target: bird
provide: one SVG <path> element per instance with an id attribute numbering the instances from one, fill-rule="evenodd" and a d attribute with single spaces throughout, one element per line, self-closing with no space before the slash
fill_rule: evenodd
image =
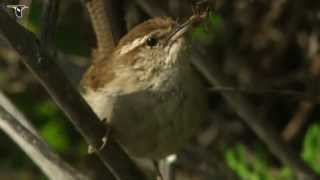
<path id="1" fill-rule="evenodd" d="M 81 80 L 82 93 L 84 98 L 101 120 L 108 124 L 111 129 L 111 135 L 123 148 L 130 156 L 140 158 L 161 159 L 173 153 L 180 151 L 196 133 L 206 116 L 207 106 L 206 90 L 199 76 L 192 66 L 189 60 L 190 52 L 184 37 L 191 27 L 201 21 L 202 16 L 194 15 L 184 22 L 180 24 L 168 17 L 158 17 L 150 19 L 136 26 L 125 35 L 110 54 L 94 62 L 88 69 Z"/>

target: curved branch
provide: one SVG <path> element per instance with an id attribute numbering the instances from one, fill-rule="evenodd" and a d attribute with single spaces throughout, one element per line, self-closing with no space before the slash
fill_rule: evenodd
<path id="1" fill-rule="evenodd" d="M 112 30 L 111 28 L 110 11 L 106 11 L 106 5 L 104 0 L 90 0 L 86 1 L 86 6 L 88 10 L 92 24 L 94 30 L 96 35 L 97 46 L 97 50 L 96 52 L 99 58 L 101 55 L 106 56 L 110 54 L 115 46 L 115 42 L 113 36 Z M 103 57 L 96 59 L 93 60 L 99 60 Z M 109 2 L 108 0 L 108 4 L 110 4 Z"/>
<path id="2" fill-rule="evenodd" d="M 21 149 L 28 155 L 49 179 L 74 180 L 87 180 L 90 179 L 72 167 L 61 159 L 58 155 L 54 153 L 44 141 L 38 134 L 33 127 L 25 118 L 12 104 L 0 91 L 0 127 L 8 136 L 12 138 L 14 142 L 18 144 Z"/>
<path id="3" fill-rule="evenodd" d="M 85 4 L 89 13 L 93 28 L 95 33 L 97 44 L 97 48 L 93 52 L 93 63 L 102 60 L 106 60 L 113 50 L 115 46 L 120 39 L 125 33 L 125 24 L 123 16 L 122 0 L 113 1 L 111 0 L 85 0 Z"/>

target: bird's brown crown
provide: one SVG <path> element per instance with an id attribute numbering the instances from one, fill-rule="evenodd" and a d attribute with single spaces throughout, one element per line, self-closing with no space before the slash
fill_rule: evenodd
<path id="1" fill-rule="evenodd" d="M 120 47 L 130 42 L 131 42 L 140 37 L 142 37 L 147 34 L 158 29 L 164 29 L 172 27 L 177 25 L 176 21 L 175 21 L 168 17 L 158 17 L 146 21 L 136 26 L 131 30 L 120 40 L 118 45 L 116 46 L 119 47 Z"/>

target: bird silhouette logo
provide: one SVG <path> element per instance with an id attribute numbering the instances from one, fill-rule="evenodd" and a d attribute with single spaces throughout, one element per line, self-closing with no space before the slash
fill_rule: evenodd
<path id="1" fill-rule="evenodd" d="M 23 17 L 23 13 L 22 13 L 24 9 L 29 8 L 28 6 L 24 5 L 8 5 L 5 7 L 13 9 L 17 18 L 21 18 Z"/>

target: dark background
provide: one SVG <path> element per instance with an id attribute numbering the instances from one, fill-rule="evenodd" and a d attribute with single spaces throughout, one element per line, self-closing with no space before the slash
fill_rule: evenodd
<path id="1" fill-rule="evenodd" d="M 224 179 L 294 179 L 296 174 L 271 154 L 263 143 L 237 115 L 221 96 L 220 91 L 233 91 L 246 94 L 259 110 L 257 114 L 266 118 L 276 131 L 282 133 L 283 140 L 295 150 L 299 151 L 301 156 L 316 172 L 320 174 L 320 126 L 319 121 L 320 113 L 318 104 L 319 94 L 320 58 L 320 0 L 311 0 L 215 0 L 209 1 L 210 13 L 205 23 L 191 32 L 189 39 L 209 54 L 211 62 L 218 65 L 222 73 L 234 82 L 234 87 L 210 87 L 207 82 L 210 105 L 210 112 L 201 132 L 184 150 L 174 167 L 178 179 Z M 53 149 L 65 159 L 78 167 L 90 172 L 90 167 L 102 167 L 94 158 L 86 154 L 87 146 L 80 136 L 33 76 L 21 63 L 18 56 L 0 35 L 0 87 L 37 128 Z M 58 23 L 56 43 L 58 51 L 57 61 L 76 87 L 84 70 L 90 62 L 91 49 L 95 46 L 95 39 L 86 9 L 78 0 L 61 1 Z M 45 179 L 41 172 L 9 138 L 1 132 L 0 137 L 0 179 Z M 129 29 L 136 24 L 150 17 L 148 9 L 143 4 L 128 0 L 119 2 L 124 16 L 125 28 Z M 160 2 L 150 1 L 152 6 L 167 12 L 174 18 L 181 21 L 192 14 L 192 1 L 164 0 Z M 20 23 L 38 35 L 41 24 L 42 1 L 33 0 L 30 8 Z M 94 175 L 98 180 L 105 176 L 102 173 Z M 15 1 L 0 1 L 0 3 L 11 3 L 15 5 Z"/>

